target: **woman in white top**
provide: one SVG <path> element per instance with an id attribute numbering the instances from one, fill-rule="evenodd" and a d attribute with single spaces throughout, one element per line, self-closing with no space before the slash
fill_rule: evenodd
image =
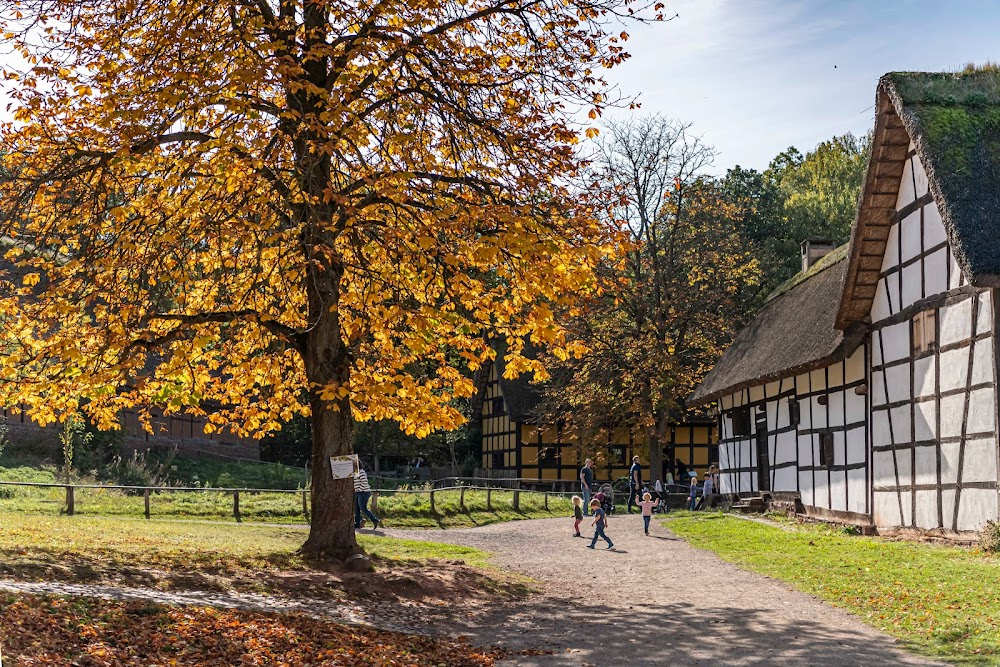
<path id="1" fill-rule="evenodd" d="M 362 513 L 372 522 L 375 529 L 377 529 L 381 523 L 380 519 L 373 514 L 368 506 L 372 494 L 367 475 L 363 468 L 359 463 L 359 468 L 354 477 L 355 505 L 355 528 L 359 530 L 362 526 Z"/>

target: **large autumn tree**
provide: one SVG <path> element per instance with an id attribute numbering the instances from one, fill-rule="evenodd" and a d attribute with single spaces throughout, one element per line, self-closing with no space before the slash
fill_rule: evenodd
<path id="1" fill-rule="evenodd" d="M 15 119 L 1 130 L 7 176 L 0 187 L 0 216 L 9 272 L 0 302 L 6 332 L 0 398 L 7 404 L 21 403 L 42 423 L 82 409 L 102 427 L 114 427 L 119 410 L 158 405 L 170 412 L 207 413 L 215 425 L 258 436 L 299 413 L 313 416 L 312 526 L 304 551 L 342 555 L 357 549 L 351 523 L 351 481 L 333 479 L 327 457 L 351 453 L 355 419 L 392 419 L 414 435 L 455 426 L 462 418 L 451 402 L 474 391 L 469 377 L 446 361 L 457 354 L 473 369 L 491 353 L 483 338 L 487 331 L 510 340 L 508 369 L 544 371 L 518 353 L 526 338 L 564 354 L 571 346 L 552 313 L 591 281 L 591 268 L 602 254 L 603 229 L 570 188 L 579 166 L 570 116 L 602 103 L 599 71 L 624 59 L 619 22 L 637 9 L 617 0 L 118 0 L 1 0 L 2 32 L 26 64 L 4 70 Z"/>

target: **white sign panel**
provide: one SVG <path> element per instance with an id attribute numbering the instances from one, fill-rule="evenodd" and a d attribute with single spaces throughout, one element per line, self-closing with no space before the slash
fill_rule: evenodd
<path id="1" fill-rule="evenodd" d="M 358 469 L 358 455 L 347 455 L 349 456 L 330 457 L 331 472 L 334 479 L 346 479 L 354 476 Z"/>

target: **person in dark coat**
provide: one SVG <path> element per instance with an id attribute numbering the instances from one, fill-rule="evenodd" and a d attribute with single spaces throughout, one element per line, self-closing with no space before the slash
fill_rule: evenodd
<path id="1" fill-rule="evenodd" d="M 681 484 L 686 484 L 688 480 L 688 471 L 686 465 L 679 459 L 675 459 L 675 462 L 677 471 L 675 477 L 676 483 Z"/>

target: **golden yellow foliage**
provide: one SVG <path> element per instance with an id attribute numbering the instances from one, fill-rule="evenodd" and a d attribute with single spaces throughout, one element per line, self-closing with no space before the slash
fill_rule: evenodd
<path id="1" fill-rule="evenodd" d="M 473 369 L 491 354 L 486 335 L 506 336 L 511 345 L 511 368 L 525 367 L 518 347 L 525 338 L 560 351 L 568 342 L 552 311 L 592 284 L 592 268 L 605 252 L 603 228 L 570 186 L 580 167 L 568 109 L 594 103 L 603 84 L 590 73 L 627 57 L 604 28 L 625 7 L 614 0 L 600 2 L 453 0 L 234 0 L 118 1 L 112 5 L 84 0 L 0 0 L 1 29 L 25 63 L 6 68 L 15 120 L 2 126 L 5 177 L 0 185 L 0 211 L 8 271 L 0 295 L 6 349 L 0 365 L 0 401 L 22 404 L 41 423 L 82 407 L 101 427 L 115 426 L 120 409 L 160 405 L 168 412 L 209 413 L 212 424 L 259 436 L 299 413 L 314 417 L 313 550 L 354 546 L 346 510 L 350 485 L 332 480 L 324 457 L 351 452 L 353 419 L 394 419 L 417 436 L 461 423 L 452 401 L 473 392 L 469 376 L 448 365 L 446 353 L 457 353 Z"/>

